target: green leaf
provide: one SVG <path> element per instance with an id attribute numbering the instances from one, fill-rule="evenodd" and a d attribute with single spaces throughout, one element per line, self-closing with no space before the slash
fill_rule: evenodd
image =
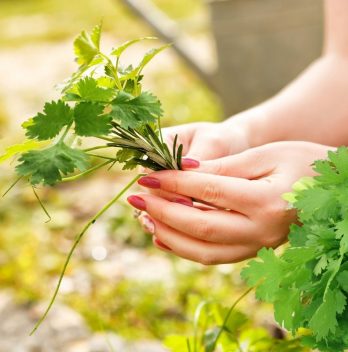
<path id="1" fill-rule="evenodd" d="M 101 29 L 101 25 L 96 25 L 93 29 L 91 33 L 85 32 L 87 31 L 82 31 L 79 36 L 75 39 L 74 44 L 74 49 L 78 64 L 82 66 L 83 65 L 89 65 L 95 57 L 99 54 L 100 42 Z"/>
<path id="2" fill-rule="evenodd" d="M 77 93 L 82 100 L 96 102 L 108 102 L 113 99 L 115 95 L 115 91 L 114 89 L 98 87 L 98 82 L 92 77 L 86 77 L 79 81 L 76 86 Z"/>
<path id="3" fill-rule="evenodd" d="M 337 281 L 340 285 L 343 290 L 348 293 L 348 271 L 346 270 L 338 274 L 336 279 Z"/>
<path id="4" fill-rule="evenodd" d="M 115 121 L 120 123 L 123 128 L 127 129 L 128 127 L 135 128 L 139 128 L 146 125 L 146 124 L 155 122 L 161 115 L 162 113 L 160 101 L 153 95 L 151 93 L 145 92 L 135 98 L 131 95 L 124 92 L 120 92 L 116 98 L 111 102 L 112 110 L 111 114 Z"/>
<path id="5" fill-rule="evenodd" d="M 256 289 L 256 297 L 267 302 L 273 302 L 276 296 L 281 281 L 283 277 L 282 263 L 280 259 L 274 253 L 273 249 L 262 248 L 258 253 L 258 258 L 262 261 L 253 260 L 249 262 L 247 267 L 242 270 L 241 275 L 243 279 L 247 282 L 249 286 L 254 286 L 259 284 Z"/>
<path id="6" fill-rule="evenodd" d="M 17 173 L 21 176 L 29 176 L 31 184 L 35 185 L 41 183 L 45 185 L 53 185 L 62 179 L 62 175 L 66 175 L 73 172 L 76 169 L 83 171 L 87 169 L 88 165 L 88 156 L 83 152 L 69 147 L 63 143 L 58 143 L 49 148 L 38 151 L 30 151 L 22 155 L 16 168 Z"/>
<path id="7" fill-rule="evenodd" d="M 111 54 L 117 57 L 120 57 L 123 52 L 129 47 L 135 44 L 145 40 L 151 40 L 158 39 L 155 37 L 143 37 L 141 38 L 140 38 L 128 41 L 122 44 L 112 51 Z"/>
<path id="8" fill-rule="evenodd" d="M 1 163 L 15 155 L 19 153 L 23 153 L 26 152 L 30 150 L 38 149 L 42 147 L 47 143 L 45 142 L 41 142 L 34 140 L 27 140 L 23 142 L 23 143 L 10 146 L 5 149 L 5 153 L 1 155 L 0 156 L 0 163 Z"/>
<path id="9" fill-rule="evenodd" d="M 204 351 L 205 352 L 214 352 L 215 348 L 216 340 L 220 332 L 220 327 L 215 327 L 206 331 L 205 332 L 203 337 Z"/>
<path id="10" fill-rule="evenodd" d="M 289 330 L 293 330 L 294 328 L 294 320 L 298 320 L 298 315 L 301 315 L 300 292 L 295 289 L 291 289 L 285 288 L 287 289 L 280 289 L 278 293 L 277 292 L 277 297 L 274 303 L 274 313 L 276 321 L 283 327 Z M 296 324 L 295 328 L 297 328 Z"/>
<path id="11" fill-rule="evenodd" d="M 73 111 L 67 104 L 60 100 L 56 102 L 46 103 L 44 107 L 44 113 L 38 113 L 26 126 L 27 131 L 26 134 L 29 138 L 36 138 L 39 140 L 46 140 L 51 139 L 58 135 L 62 128 L 67 125 L 71 123 L 73 119 Z"/>
<path id="12" fill-rule="evenodd" d="M 111 129 L 111 125 L 110 123 L 112 119 L 110 115 L 102 115 L 103 113 L 104 107 L 100 105 L 94 103 L 88 102 L 83 102 L 76 105 L 74 111 L 75 127 L 75 131 L 77 135 L 84 136 L 94 136 L 107 135 Z"/>
<path id="13" fill-rule="evenodd" d="M 317 310 L 309 322 L 309 326 L 313 331 L 316 336 L 317 341 L 321 340 L 327 337 L 330 332 L 334 334 L 336 330 L 338 324 L 337 319 L 337 314 L 342 314 L 346 304 L 346 298 L 343 293 L 339 290 L 334 291 L 330 289 L 328 291 L 324 301 Z"/>

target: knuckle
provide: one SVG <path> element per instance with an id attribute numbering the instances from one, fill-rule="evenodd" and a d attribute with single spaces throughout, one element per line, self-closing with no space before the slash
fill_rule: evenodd
<path id="1" fill-rule="evenodd" d="M 215 203 L 221 198 L 222 194 L 220 189 L 214 183 L 210 182 L 208 182 L 204 187 L 202 193 L 202 200 L 206 201 L 206 202 L 214 204 Z"/>
<path id="2" fill-rule="evenodd" d="M 192 233 L 196 234 L 200 239 L 205 240 L 211 240 L 214 232 L 214 229 L 212 225 L 205 219 L 200 219 L 196 224 L 194 228 L 193 229 Z"/>

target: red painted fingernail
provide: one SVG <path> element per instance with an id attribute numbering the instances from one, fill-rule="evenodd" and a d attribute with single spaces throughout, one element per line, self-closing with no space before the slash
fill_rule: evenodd
<path id="1" fill-rule="evenodd" d="M 146 204 L 144 200 L 140 197 L 138 196 L 132 195 L 128 197 L 127 200 L 131 205 L 140 210 L 146 210 Z"/>
<path id="2" fill-rule="evenodd" d="M 181 204 L 187 206 L 192 207 L 193 205 L 192 199 L 191 201 L 190 201 L 186 199 L 179 198 L 175 198 L 174 197 L 173 202 Z"/>
<path id="3" fill-rule="evenodd" d="M 146 176 L 144 177 L 143 177 L 138 180 L 138 184 L 145 187 L 156 189 L 160 188 L 160 182 L 158 179 L 151 177 Z"/>
<path id="4" fill-rule="evenodd" d="M 182 167 L 185 168 L 198 168 L 200 166 L 200 162 L 196 160 L 189 158 L 183 158 L 181 162 Z"/>
<path id="5" fill-rule="evenodd" d="M 146 233 L 147 232 L 151 234 L 154 234 L 155 232 L 155 225 L 151 218 L 147 215 L 143 215 L 145 216 L 141 217 L 141 223 Z"/>
<path id="6" fill-rule="evenodd" d="M 172 251 L 171 250 L 171 248 L 170 248 L 163 243 L 157 238 L 154 238 L 154 241 L 157 246 L 166 250 Z"/>

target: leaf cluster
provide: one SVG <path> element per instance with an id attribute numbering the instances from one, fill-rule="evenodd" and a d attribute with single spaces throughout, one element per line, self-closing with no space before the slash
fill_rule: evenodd
<path id="1" fill-rule="evenodd" d="M 320 160 L 315 162 L 314 169 L 319 175 L 311 179 L 306 178 L 296 183 L 292 194 L 286 194 L 284 198 L 291 202 L 291 206 L 297 210 L 301 226 L 295 224 L 291 225 L 289 237 L 290 244 L 280 256 L 276 256 L 273 250 L 264 248 L 258 254 L 258 260 L 252 260 L 242 272 L 242 276 L 249 285 L 256 286 L 256 295 L 258 299 L 274 304 L 275 318 L 279 324 L 295 334 L 301 328 L 308 328 L 308 335 L 302 338 L 304 344 L 323 351 L 340 352 L 348 348 L 348 307 L 347 303 L 348 293 L 348 150 L 345 146 L 334 152 L 330 150 L 327 160 Z"/>
<path id="2" fill-rule="evenodd" d="M 61 85 L 61 99 L 45 103 L 43 110 L 23 124 L 28 140 L 21 144 L 8 148 L 5 154 L 0 157 L 0 162 L 16 154 L 20 154 L 16 171 L 19 176 L 28 178 L 31 184 L 54 185 L 79 170 L 82 177 L 98 168 L 88 169 L 92 157 L 107 159 L 112 166 L 115 162 L 124 163 L 124 169 L 132 169 L 139 165 L 155 170 L 180 168 L 182 146 L 175 145 L 171 152 L 163 140 L 160 131 L 160 120 L 163 113 L 159 99 L 150 92 L 144 91 L 141 83 L 144 67 L 160 52 L 168 46 L 164 46 L 148 51 L 136 67 L 131 66 L 123 67 L 120 61 L 121 56 L 127 48 L 141 41 L 155 38 L 141 38 L 127 42 L 112 50 L 109 56 L 100 50 L 101 25 L 97 25 L 90 33 L 83 31 L 74 42 L 74 50 L 79 67 L 75 73 Z M 95 147 L 83 150 L 71 142 L 78 136 L 81 146 L 86 138 L 93 138 L 103 142 Z M 117 148 L 113 157 L 94 154 L 90 151 L 105 148 Z M 108 164 L 104 161 L 100 167 Z"/>

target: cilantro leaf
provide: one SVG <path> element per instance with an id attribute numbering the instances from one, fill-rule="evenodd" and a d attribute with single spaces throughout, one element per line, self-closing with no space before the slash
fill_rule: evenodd
<path id="1" fill-rule="evenodd" d="M 91 33 L 85 32 L 87 31 L 82 31 L 80 35 L 75 39 L 74 44 L 74 49 L 78 64 L 81 65 L 89 65 L 92 61 L 99 53 L 100 43 L 101 25 L 96 25 L 93 29 Z"/>
<path id="2" fill-rule="evenodd" d="M 51 139 L 58 135 L 62 128 L 67 125 L 71 123 L 73 119 L 73 111 L 67 104 L 60 100 L 56 101 L 58 102 L 53 101 L 50 103 L 46 103 L 44 107 L 44 113 L 38 113 L 31 121 L 25 125 L 27 130 L 26 134 L 29 138 L 41 140 L 46 140 Z"/>
<path id="3" fill-rule="evenodd" d="M 82 102 L 75 106 L 74 110 L 75 130 L 76 134 L 82 136 L 97 136 L 104 135 L 108 134 L 111 128 L 110 123 L 112 119 L 109 115 L 103 115 L 104 106 L 98 104 L 87 102 Z"/>
<path id="4" fill-rule="evenodd" d="M 327 337 L 330 332 L 335 333 L 338 324 L 337 319 L 337 314 L 342 314 L 346 305 L 346 298 L 344 294 L 339 290 L 329 290 L 326 295 L 325 300 L 320 306 L 315 313 L 311 319 L 308 326 L 316 332 L 316 337 L 317 341 L 321 340 L 326 337 Z"/>
<path id="5" fill-rule="evenodd" d="M 38 151 L 30 151 L 22 155 L 19 160 L 20 164 L 17 165 L 16 170 L 20 176 L 29 176 L 31 184 L 35 185 L 41 183 L 45 185 L 53 185 L 62 179 L 62 175 L 66 175 L 73 172 L 76 169 L 83 171 L 88 167 L 88 156 L 83 152 L 69 147 L 63 143 L 58 143 L 49 148 Z"/>
<path id="6" fill-rule="evenodd" d="M 79 81 L 76 86 L 77 93 L 82 100 L 90 101 L 95 102 L 107 102 L 111 100 L 115 95 L 114 90 L 109 88 L 104 88 L 98 87 L 97 81 L 92 77 L 86 77 Z"/>
<path id="7" fill-rule="evenodd" d="M 249 262 L 247 267 L 242 270 L 241 275 L 244 280 L 251 286 L 259 284 L 256 289 L 256 298 L 269 302 L 273 302 L 275 298 L 275 295 L 279 288 L 279 285 L 283 277 L 282 263 L 280 259 L 274 253 L 273 249 L 269 249 L 263 248 L 258 252 L 258 256 L 262 261 L 253 260 Z"/>
<path id="8" fill-rule="evenodd" d="M 118 96 L 113 100 L 111 104 L 112 110 L 111 114 L 114 119 L 119 122 L 123 128 L 138 128 L 148 123 L 152 123 L 156 121 L 162 114 L 161 105 L 159 100 L 155 96 L 150 93 L 146 92 L 142 93 L 138 97 L 134 97 L 127 93 L 123 92 L 119 92 Z"/>

